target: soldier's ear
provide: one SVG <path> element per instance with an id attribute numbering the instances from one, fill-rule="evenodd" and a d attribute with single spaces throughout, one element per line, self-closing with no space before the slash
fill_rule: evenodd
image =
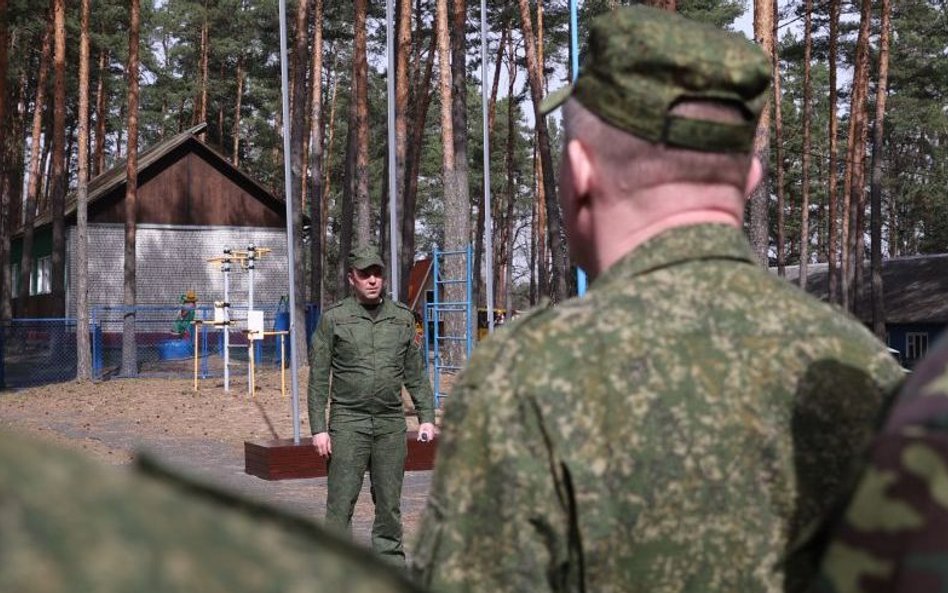
<path id="1" fill-rule="evenodd" d="M 749 197 L 761 181 L 762 177 L 762 166 L 758 157 L 754 156 L 752 159 L 749 171 L 747 176 L 744 193 L 745 197 Z"/>
<path id="2" fill-rule="evenodd" d="M 588 150 L 579 140 L 574 139 L 569 141 L 566 147 L 566 157 L 569 161 L 570 175 L 569 181 L 572 185 L 572 192 L 574 199 L 582 200 L 589 195 L 592 186 L 593 170 L 593 165 Z"/>

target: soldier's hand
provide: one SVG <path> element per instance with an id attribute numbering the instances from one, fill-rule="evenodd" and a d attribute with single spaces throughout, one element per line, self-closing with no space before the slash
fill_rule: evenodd
<path id="1" fill-rule="evenodd" d="M 313 435 L 312 442 L 313 446 L 316 448 L 318 455 L 325 457 L 330 456 L 332 452 L 330 436 L 328 432 L 323 432 Z"/>
<path id="2" fill-rule="evenodd" d="M 435 428 L 434 424 L 430 423 L 422 423 L 419 427 L 417 440 L 421 442 L 428 442 L 434 440 L 435 436 Z"/>

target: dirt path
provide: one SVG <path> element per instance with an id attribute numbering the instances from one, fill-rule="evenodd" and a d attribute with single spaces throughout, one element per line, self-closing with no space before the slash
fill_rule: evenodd
<path id="1" fill-rule="evenodd" d="M 136 451 L 146 450 L 168 463 L 201 478 L 311 517 L 321 518 L 325 512 L 326 478 L 301 480 L 267 481 L 244 473 L 243 441 L 293 437 L 291 401 L 280 396 L 280 377 L 277 371 L 258 373 L 256 398 L 252 399 L 246 394 L 246 382 L 232 380 L 230 394 L 224 393 L 221 379 L 202 381 L 200 392 L 194 393 L 191 381 L 179 379 L 113 380 L 95 384 L 66 383 L 12 392 L 0 392 L 0 423 L 2 427 L 25 431 L 87 453 L 107 463 L 118 465 L 130 463 Z M 402 510 L 407 542 L 414 536 L 430 484 L 430 472 L 407 473 L 403 491 Z M 369 543 L 373 511 L 367 479 L 353 518 L 354 538 Z M 305 406 L 306 377 L 301 373 L 301 436 L 309 435 Z"/>

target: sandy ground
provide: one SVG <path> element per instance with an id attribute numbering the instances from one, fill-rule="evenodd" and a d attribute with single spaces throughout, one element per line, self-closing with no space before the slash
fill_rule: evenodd
<path id="1" fill-rule="evenodd" d="M 230 393 L 224 393 L 222 379 L 204 379 L 196 393 L 191 380 L 179 379 L 115 379 L 98 383 L 64 383 L 17 391 L 0 392 L 0 427 L 29 433 L 84 452 L 110 465 L 130 464 L 137 450 L 147 450 L 172 465 L 209 481 L 320 520 L 325 512 L 326 478 L 301 480 L 267 481 L 244 473 L 244 442 L 293 437 L 291 398 L 281 396 L 279 370 L 258 373 L 256 398 L 248 395 L 245 377 L 232 377 Z M 430 472 L 411 472 L 406 474 L 402 505 L 406 542 L 412 541 L 430 485 Z M 352 522 L 355 540 L 368 544 L 373 512 L 367 478 Z M 306 417 L 306 371 L 300 371 L 301 435 L 305 438 L 310 434 Z M 407 419 L 409 429 L 418 426 L 413 416 Z"/>

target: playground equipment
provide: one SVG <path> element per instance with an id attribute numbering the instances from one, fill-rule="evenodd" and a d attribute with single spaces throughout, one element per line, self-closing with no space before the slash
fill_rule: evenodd
<path id="1" fill-rule="evenodd" d="M 473 319 L 472 286 L 472 248 L 469 244 L 465 249 L 450 251 L 435 250 L 433 254 L 433 300 L 426 304 L 424 312 L 424 328 L 434 327 L 429 338 L 429 330 L 424 332 L 426 366 L 432 359 L 433 383 L 436 405 L 440 405 L 441 398 L 446 394 L 441 393 L 442 373 L 456 373 L 463 368 L 457 361 L 443 362 L 442 348 L 444 343 L 464 343 L 465 355 L 469 359 L 473 346 L 473 337 L 472 333 Z M 443 333 L 444 320 L 459 315 L 464 315 L 464 335 L 447 335 Z M 459 278 L 444 277 L 444 265 L 447 258 L 463 258 L 464 275 Z M 464 299 L 459 301 L 442 301 L 446 287 L 453 285 L 464 285 Z"/>
<path id="2" fill-rule="evenodd" d="M 215 303 L 214 325 L 223 327 L 224 387 L 225 392 L 230 392 L 230 328 L 232 324 L 231 313 L 231 305 L 229 297 L 230 285 L 230 274 L 235 263 L 248 272 L 248 319 L 254 311 L 254 275 L 256 260 L 270 253 L 271 249 L 263 247 L 258 247 L 251 243 L 246 250 L 238 250 L 227 248 L 223 249 L 223 255 L 210 258 L 206 261 L 213 264 L 218 264 L 224 276 L 224 300 Z M 252 395 L 252 364 L 247 368 L 248 378 L 248 393 Z M 249 357 L 252 361 L 253 354 L 252 350 L 255 345 L 255 340 L 248 340 Z M 243 344 L 235 347 L 245 347 Z"/>

